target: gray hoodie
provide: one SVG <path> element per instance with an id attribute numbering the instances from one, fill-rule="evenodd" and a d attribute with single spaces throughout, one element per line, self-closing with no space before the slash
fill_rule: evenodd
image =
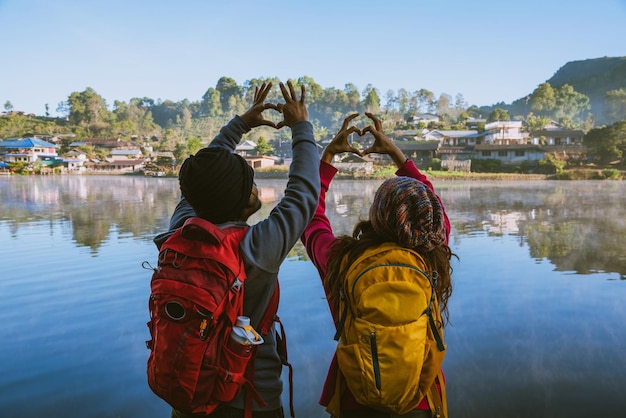
<path id="1" fill-rule="evenodd" d="M 293 158 L 289 172 L 289 178 L 283 198 L 273 209 L 267 218 L 250 227 L 241 244 L 247 278 L 245 285 L 244 314 L 250 317 L 253 326 L 257 327 L 268 305 L 278 279 L 279 268 L 293 246 L 297 242 L 314 213 L 317 205 L 320 188 L 319 171 L 319 156 L 313 133 L 313 127 L 309 122 L 301 121 L 292 126 L 292 144 Z M 281 378 L 282 366 L 276 347 L 275 330 L 273 329 L 258 350 L 255 365 L 254 385 L 259 394 L 268 404 L 264 409 L 253 403 L 253 410 L 273 410 L 281 407 L 282 382 Z M 211 147 L 224 147 L 233 151 L 241 139 L 251 129 L 236 115 L 219 133 L 209 145 Z M 166 239 L 190 217 L 195 216 L 194 210 L 182 197 L 170 220 L 169 231 L 158 235 L 153 240 L 159 249 Z M 240 395 L 230 406 L 243 409 L 243 399 Z M 236 225 L 246 226 L 244 222 L 221 224 L 221 228 Z"/>

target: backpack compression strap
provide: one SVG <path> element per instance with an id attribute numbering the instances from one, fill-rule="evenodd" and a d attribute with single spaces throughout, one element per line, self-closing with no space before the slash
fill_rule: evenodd
<path id="1" fill-rule="evenodd" d="M 445 384 L 442 373 L 443 372 L 439 371 L 435 380 L 426 395 L 427 400 L 432 413 L 434 418 L 448 418 L 447 402 L 447 398 Z M 439 385 L 436 383 L 439 382 Z M 440 394 L 439 389 L 441 392 Z"/>
<path id="2" fill-rule="evenodd" d="M 288 366 L 289 370 L 289 385 L 290 407 L 290 413 L 291 417 L 295 417 L 293 398 L 293 367 L 288 361 L 285 331 L 282 323 L 277 314 L 280 296 L 279 282 L 277 280 L 276 286 L 264 315 L 259 324 L 259 330 L 262 335 L 267 335 L 270 331 L 272 324 L 276 321 L 280 326 L 281 333 L 276 335 L 277 350 L 279 354 L 282 364 Z M 259 396 L 253 386 L 254 376 L 254 368 L 255 356 L 250 362 L 246 371 L 247 378 L 250 384 L 249 390 L 246 390 L 244 414 L 244 418 L 251 418 L 252 414 L 252 404 L 253 398 L 258 404 L 262 405 L 259 401 L 264 402 Z M 253 354 L 256 355 L 256 351 L 257 345 Z"/>

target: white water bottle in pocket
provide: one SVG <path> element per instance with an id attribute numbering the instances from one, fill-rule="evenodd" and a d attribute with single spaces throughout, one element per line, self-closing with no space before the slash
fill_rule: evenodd
<path id="1" fill-rule="evenodd" d="M 241 356 L 249 356 L 253 346 L 262 344 L 264 341 L 260 334 L 258 334 L 250 324 L 250 318 L 245 316 L 238 316 L 235 324 L 232 329 L 228 346 L 231 351 Z"/>

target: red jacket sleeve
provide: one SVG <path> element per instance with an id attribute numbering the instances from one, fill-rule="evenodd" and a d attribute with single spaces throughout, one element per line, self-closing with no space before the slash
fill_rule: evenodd
<path id="1" fill-rule="evenodd" d="M 325 198 L 331 182 L 337 171 L 335 167 L 320 160 L 319 170 L 320 174 L 321 187 L 317 209 L 311 221 L 306 228 L 302 236 L 302 241 L 311 260 L 317 269 L 322 279 L 325 277 L 330 253 L 333 248 L 338 242 L 334 234 L 329 220 L 326 215 L 326 205 Z"/>

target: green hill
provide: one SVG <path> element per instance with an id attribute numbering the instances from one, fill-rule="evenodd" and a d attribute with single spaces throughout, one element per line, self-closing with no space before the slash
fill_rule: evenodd
<path id="1" fill-rule="evenodd" d="M 605 57 L 601 58 L 591 59 L 570 62 L 561 67 L 547 82 L 554 87 L 559 87 L 565 84 L 569 84 L 577 91 L 586 95 L 590 98 L 592 109 L 592 113 L 598 118 L 602 118 L 605 93 L 611 90 L 626 88 L 626 57 Z"/>
<path id="2" fill-rule="evenodd" d="M 591 111 L 597 123 L 605 123 L 604 104 L 605 96 L 608 91 L 626 88 L 626 57 L 605 57 L 599 58 L 568 62 L 559 69 L 550 79 L 546 80 L 552 87 L 558 88 L 566 84 L 571 85 L 576 91 L 586 95 L 590 98 Z M 484 106 L 479 109 L 486 115 L 498 107 L 505 109 L 512 115 L 526 115 L 529 111 L 526 98 L 534 92 L 528 92 L 528 96 L 523 97 L 514 101 L 509 105 L 501 103 L 490 106 Z"/>

